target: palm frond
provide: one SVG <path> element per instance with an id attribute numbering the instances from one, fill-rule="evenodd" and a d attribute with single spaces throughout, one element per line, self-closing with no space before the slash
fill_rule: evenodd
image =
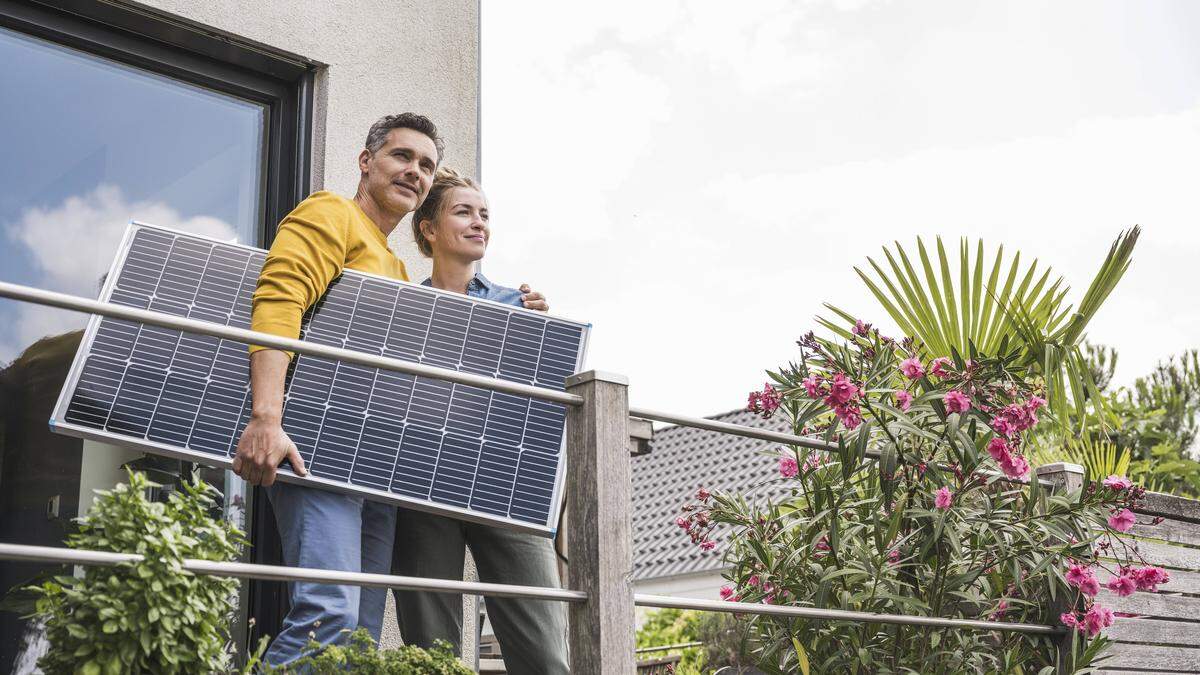
<path id="1" fill-rule="evenodd" d="M 1070 287 L 1048 267 L 1041 268 L 1037 259 L 1024 266 L 1019 251 L 1007 261 L 1003 246 L 997 247 L 988 266 L 983 241 L 977 241 L 973 247 L 964 237 L 958 247 L 957 275 L 942 238 L 936 238 L 932 249 L 918 236 L 914 257 L 898 242 L 882 249 L 883 262 L 867 257 L 868 267 L 854 269 L 888 316 L 906 336 L 913 337 L 927 358 L 977 353 L 995 357 L 1017 356 L 1016 362 L 1045 379 L 1051 415 L 1059 421 L 1065 434 L 1072 419 L 1079 425 L 1088 402 L 1103 407 L 1101 391 L 1081 349 L 1085 329 L 1127 270 L 1141 229 L 1136 227 L 1119 234 L 1076 309 L 1065 301 Z M 843 322 L 853 325 L 855 317 L 849 312 L 827 305 Z M 846 329 L 835 329 L 836 320 L 819 319 L 822 325 L 843 336 Z"/>
<path id="2" fill-rule="evenodd" d="M 1068 462 L 1083 465 L 1094 481 L 1112 475 L 1129 476 L 1131 454 L 1127 448 L 1122 448 L 1106 439 L 1094 437 L 1088 433 L 1068 441 L 1063 446 L 1051 448 L 1039 448 L 1032 453 L 1034 462 L 1039 465 L 1057 462 Z"/>

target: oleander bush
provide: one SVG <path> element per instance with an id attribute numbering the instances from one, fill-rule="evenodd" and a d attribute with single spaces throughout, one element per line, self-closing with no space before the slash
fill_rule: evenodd
<path id="1" fill-rule="evenodd" d="M 1067 639 L 1020 632 L 919 627 L 744 614 L 753 632 L 759 669 L 773 673 L 1020 673 L 1081 672 L 1093 667 L 1108 642 L 1100 633 L 1117 618 L 1095 599 L 1102 584 L 1121 596 L 1167 583 L 1167 572 L 1144 563 L 1127 534 L 1144 491 L 1122 476 L 1087 472 L 1081 489 L 1055 492 L 1031 479 L 1030 440 L 1048 428 L 1064 440 L 1083 423 L 1069 414 L 1099 392 L 1081 349 L 1084 328 L 1126 269 L 1137 229 L 1118 238 L 1076 312 L 1062 302 L 1066 290 L 1030 269 L 1019 272 L 1019 255 L 1005 273 L 999 252 L 986 275 L 981 244 L 972 264 L 968 245 L 961 246 L 960 274 L 954 274 L 939 240 L 940 275 L 922 244 L 917 268 L 902 250 L 888 257 L 892 275 L 873 262 L 878 284 L 860 272 L 894 321 L 910 336 L 897 340 L 833 307 L 845 326 L 822 319 L 834 337 L 803 336 L 799 360 L 770 375 L 772 382 L 750 395 L 749 409 L 765 416 L 786 415 L 795 433 L 821 441 L 830 449 L 780 448 L 777 478 L 745 495 L 701 489 L 675 521 L 698 547 L 722 555 L 730 567 L 722 594 L 729 601 L 1058 626 Z"/>

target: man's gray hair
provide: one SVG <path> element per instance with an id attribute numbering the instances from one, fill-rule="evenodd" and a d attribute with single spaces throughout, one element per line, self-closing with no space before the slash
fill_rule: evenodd
<path id="1" fill-rule="evenodd" d="M 364 147 L 372 153 L 378 151 L 384 144 L 390 131 L 394 129 L 403 128 L 411 129 L 427 136 L 433 141 L 437 152 L 437 160 L 440 165 L 444 151 L 444 142 L 438 134 L 436 126 L 427 117 L 415 113 L 408 112 L 400 114 L 385 116 L 374 123 L 369 130 Z"/>

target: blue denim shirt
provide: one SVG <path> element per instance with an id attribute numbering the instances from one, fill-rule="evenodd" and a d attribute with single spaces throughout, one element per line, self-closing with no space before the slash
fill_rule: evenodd
<path id="1" fill-rule="evenodd" d="M 501 286 L 490 281 L 480 273 L 476 273 L 468 284 L 467 291 L 468 296 L 484 299 L 520 307 L 524 307 L 522 300 L 522 294 L 519 290 Z M 425 286 L 433 286 L 430 277 L 420 283 Z"/>

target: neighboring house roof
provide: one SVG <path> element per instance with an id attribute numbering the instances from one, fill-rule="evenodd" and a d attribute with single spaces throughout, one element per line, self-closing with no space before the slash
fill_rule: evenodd
<path id="1" fill-rule="evenodd" d="M 655 431 L 650 453 L 632 458 L 632 479 L 633 577 L 634 581 L 723 569 L 720 546 L 712 551 L 703 551 L 674 523 L 685 503 L 694 502 L 697 489 L 703 487 L 708 490 L 747 493 L 755 486 L 777 474 L 778 453 L 769 451 L 780 446 L 770 442 L 679 426 L 673 426 Z M 786 417 L 781 415 L 765 420 L 751 412 L 740 410 L 709 417 L 723 422 L 787 432 L 792 431 Z"/>

